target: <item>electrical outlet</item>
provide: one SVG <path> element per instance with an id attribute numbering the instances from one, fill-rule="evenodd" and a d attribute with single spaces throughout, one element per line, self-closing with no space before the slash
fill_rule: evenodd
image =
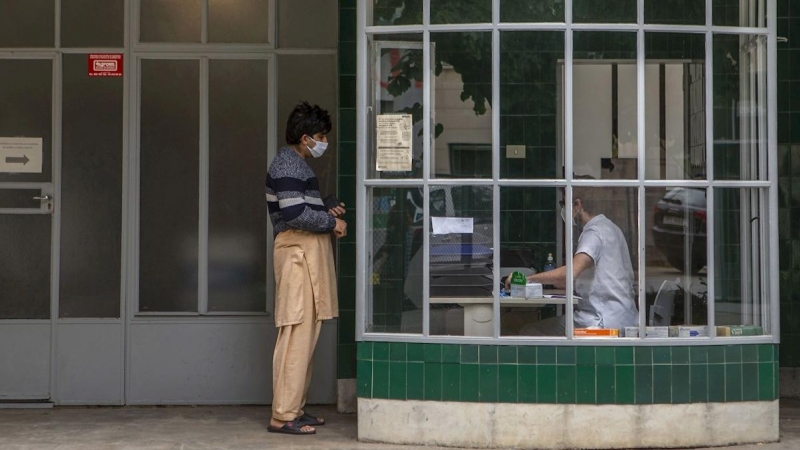
<path id="1" fill-rule="evenodd" d="M 524 159 L 526 156 L 526 145 L 506 145 L 506 157 L 511 158 Z"/>

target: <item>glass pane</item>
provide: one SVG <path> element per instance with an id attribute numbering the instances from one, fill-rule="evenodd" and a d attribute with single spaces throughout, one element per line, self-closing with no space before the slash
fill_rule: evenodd
<path id="1" fill-rule="evenodd" d="M 430 24 L 437 24 L 469 23 L 492 22 L 492 0 L 430 0 Z"/>
<path id="2" fill-rule="evenodd" d="M 492 55 L 491 32 L 468 32 L 464 33 L 431 33 L 432 49 L 435 53 L 435 90 L 432 94 L 435 107 L 431 114 L 435 127 L 433 131 L 434 147 L 431 164 L 433 177 L 450 178 L 492 178 L 492 122 L 491 118 L 492 68 Z"/>
<path id="3" fill-rule="evenodd" d="M 714 173 L 717 180 L 767 180 L 767 105 L 766 37 L 750 35 L 715 35 L 713 44 L 714 52 Z"/>
<path id="4" fill-rule="evenodd" d="M 62 213 L 61 234 L 60 317 L 97 317 L 116 318 L 120 315 L 122 198 L 123 78 L 89 78 L 86 73 L 87 54 L 64 54 L 63 59 L 63 128 L 61 209 Z"/>
<path id="5" fill-rule="evenodd" d="M 0 255 L 4 255 L 0 260 L 0 319 L 50 319 L 51 215 L 0 215 Z"/>
<path id="6" fill-rule="evenodd" d="M 125 0 L 71 0 L 61 2 L 61 47 L 124 47 L 124 18 Z"/>
<path id="7" fill-rule="evenodd" d="M 698 25 L 703 25 L 706 23 L 705 18 L 705 6 L 706 0 L 644 0 L 644 15 L 645 23 L 652 24 Z"/>
<path id="8" fill-rule="evenodd" d="M 768 226 L 768 191 L 764 189 L 725 188 L 715 190 L 714 209 L 715 310 L 715 322 L 718 336 L 744 336 L 769 334 L 769 300 L 762 293 L 769 281 L 764 270 L 768 247 L 767 234 L 761 231 Z"/>
<path id="9" fill-rule="evenodd" d="M 573 0 L 573 21 L 577 23 L 635 23 L 637 20 L 637 0 Z"/>
<path id="10" fill-rule="evenodd" d="M 590 176 L 596 179 L 636 179 L 638 175 L 638 128 L 637 103 L 636 34 L 623 32 L 588 32 L 574 32 L 573 103 L 573 175 L 578 176 Z"/>
<path id="11" fill-rule="evenodd" d="M 54 47 L 55 25 L 55 2 L 51 0 L 0 0 L 0 43 L 0 47 L 18 48 L 27 47 Z"/>
<path id="12" fill-rule="evenodd" d="M 43 206 L 41 200 L 35 200 L 34 197 L 41 196 L 42 192 L 41 189 L 0 189 L 0 209 L 9 208 L 39 209 Z"/>
<path id="13" fill-rule="evenodd" d="M 560 191 L 555 188 L 533 187 L 520 188 L 514 187 L 500 187 L 500 240 L 501 244 L 500 257 L 500 274 L 502 279 L 515 271 L 521 271 L 525 276 L 544 271 L 548 255 L 552 255 L 554 264 L 559 266 L 563 264 L 563 223 L 559 216 Z M 551 318 L 563 313 L 563 307 L 552 304 L 544 304 L 537 296 L 536 301 L 501 296 L 501 336 L 518 336 L 526 326 L 532 326 L 539 321 Z M 548 295 L 552 286 L 548 285 Z"/>
<path id="14" fill-rule="evenodd" d="M 317 0 L 278 0 L 278 46 L 282 48 L 336 48 L 338 40 L 337 32 L 339 31 L 337 19 L 338 14 L 336 2 L 321 2 Z M 313 28 L 307 27 L 298 27 L 297 24 L 308 23 L 313 20 Z M 353 39 L 355 35 L 355 22 L 352 27 Z M 313 11 L 313 16 L 309 16 L 309 11 Z M 351 70 L 355 70 L 355 61 L 353 65 Z M 266 25 L 262 27 L 266 33 Z"/>
<path id="15" fill-rule="evenodd" d="M 559 121 L 557 114 L 560 98 L 561 61 L 564 57 L 564 32 L 524 31 L 520 32 L 500 32 L 500 174 L 502 178 L 549 179 L 563 178 L 561 163 L 557 157 L 557 147 L 559 140 Z"/>
<path id="16" fill-rule="evenodd" d="M 653 211 L 645 216 L 646 240 L 646 321 L 648 328 L 645 337 L 687 337 L 707 335 L 707 279 L 706 264 L 707 258 L 706 189 L 696 188 L 670 187 L 672 188 L 646 188 L 646 211 Z M 671 328 L 680 326 L 696 328 Z"/>
<path id="17" fill-rule="evenodd" d="M 28 59 L 20 60 L 0 59 L 0 137 L 21 137 L 42 138 L 42 173 L 0 173 L 0 182 L 50 182 L 51 178 L 52 154 L 52 61 Z"/>
<path id="18" fill-rule="evenodd" d="M 143 60 L 141 66 L 140 185 L 140 250 L 139 273 L 139 307 L 141 312 L 160 311 L 197 311 L 198 235 L 199 131 L 199 62 L 195 60 Z M 164 77 L 163 73 L 171 73 L 170 77 Z"/>
<path id="19" fill-rule="evenodd" d="M 565 18 L 563 0 L 529 0 L 525 1 L 515 0 L 500 0 L 500 22 L 564 22 Z"/>
<path id="20" fill-rule="evenodd" d="M 621 329 L 637 325 L 638 319 L 636 292 L 637 273 L 633 269 L 638 267 L 637 188 L 587 187 L 574 187 L 573 192 L 574 205 L 565 207 L 562 217 L 568 222 L 572 216 L 575 224 L 572 228 L 559 218 L 561 209 L 556 200 L 562 193 L 554 189 L 539 189 L 535 191 L 506 190 L 503 201 L 509 205 L 519 204 L 521 193 L 523 205 L 529 203 L 539 211 L 522 211 L 525 221 L 522 239 L 553 239 L 555 232 L 555 242 L 542 242 L 539 248 L 534 247 L 533 266 L 538 272 L 529 277 L 529 281 L 541 284 L 545 294 L 564 294 L 567 273 L 562 264 L 567 255 L 561 255 L 563 233 L 572 231 L 574 246 L 574 288 L 576 297 L 574 307 L 574 325 L 576 338 L 591 333 L 596 337 L 617 337 Z M 565 318 L 562 299 L 542 297 L 535 293 L 524 300 L 512 293 L 504 303 L 529 310 L 504 314 L 503 332 L 508 335 L 565 336 Z M 504 227 L 509 226 L 512 232 L 520 227 L 505 223 L 519 220 L 520 211 L 501 218 Z M 547 255 L 553 253 L 553 266 L 546 269 Z M 542 306 L 530 307 L 531 299 Z"/>
<path id="21" fill-rule="evenodd" d="M 208 292 L 208 311 L 266 311 L 267 212 L 263 202 L 263 184 L 267 166 L 268 128 L 268 60 L 211 60 L 209 67 L 209 159 L 210 185 L 209 191 Z"/>
<path id="22" fill-rule="evenodd" d="M 763 0 L 712 0 L 712 17 L 713 25 L 718 26 L 753 27 L 766 27 L 767 2 Z"/>
<path id="23" fill-rule="evenodd" d="M 269 8 L 270 2 L 261 0 L 209 0 L 208 9 L 208 42 L 213 43 L 269 43 Z M 315 24 L 325 21 L 316 20 Z M 294 3 L 303 3 L 296 0 Z M 286 23 L 299 23 L 295 21 Z M 315 15 L 320 12 L 315 10 Z M 310 31 L 307 35 L 313 35 Z"/>
<path id="24" fill-rule="evenodd" d="M 379 26 L 382 25 L 399 25 L 422 24 L 423 20 L 422 16 L 423 12 L 423 0 L 374 0 L 373 9 L 373 25 Z"/>
<path id="25" fill-rule="evenodd" d="M 140 42 L 184 42 L 199 43 L 201 39 L 201 0 L 140 0 Z"/>
<path id="26" fill-rule="evenodd" d="M 393 152 L 391 148 L 381 146 L 381 156 L 378 155 L 378 146 L 376 135 L 367 136 L 371 143 L 369 170 L 369 176 L 373 178 L 422 178 L 423 160 L 423 61 L 422 34 L 375 35 L 371 60 L 373 78 L 369 89 L 376 117 L 369 117 L 373 124 L 371 129 L 376 130 L 377 117 L 388 115 L 411 115 L 412 127 L 410 136 L 412 149 L 411 160 L 409 164 L 406 152 Z M 435 70 L 432 62 L 431 71 Z M 382 164 L 378 167 L 379 160 Z"/>
<path id="27" fill-rule="evenodd" d="M 422 333 L 422 274 L 423 208 L 421 188 L 374 188 L 371 192 L 371 228 L 367 236 L 371 236 L 372 272 L 372 312 L 370 332 L 389 332 Z"/>
<path id="28" fill-rule="evenodd" d="M 493 249 L 492 186 L 431 186 L 429 199 L 431 223 L 430 252 L 430 335 L 445 335 L 492 336 L 493 273 Z M 412 258 L 412 272 L 418 266 Z"/>
<path id="29" fill-rule="evenodd" d="M 318 104 L 330 114 L 334 126 L 328 136 L 329 145 L 323 157 L 306 160 L 317 176 L 323 198 L 330 194 L 335 194 L 348 205 L 355 206 L 355 197 L 347 192 L 337 192 L 337 160 L 339 144 L 337 135 L 338 123 L 337 96 L 337 61 L 335 55 L 317 55 L 313 57 L 315 68 L 313 72 L 306 70 L 309 64 L 308 55 L 279 55 L 278 60 L 278 109 L 279 113 L 277 137 L 278 147 L 285 146 L 284 127 L 290 113 L 298 102 L 305 100 L 313 104 Z M 351 170 L 350 174 L 355 175 L 355 164 L 345 164 Z M 344 91 L 344 77 L 340 88 Z"/>
<path id="30" fill-rule="evenodd" d="M 646 43 L 645 95 L 646 101 L 646 178 L 651 179 L 704 179 L 706 175 L 706 153 L 705 36 L 701 34 L 649 33 L 645 35 Z"/>

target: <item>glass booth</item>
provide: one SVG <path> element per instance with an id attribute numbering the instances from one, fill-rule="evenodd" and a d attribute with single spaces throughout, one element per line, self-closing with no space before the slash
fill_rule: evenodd
<path id="1" fill-rule="evenodd" d="M 752 367 L 743 367 L 755 350 L 770 357 L 756 362 L 776 361 L 778 337 L 775 2 L 740 0 L 419 0 L 413 1 L 363 0 L 358 3 L 358 161 L 358 271 L 359 398 L 528 403 L 583 403 L 596 404 L 714 402 L 717 374 L 722 372 L 722 402 L 750 398 Z M 602 216 L 619 231 L 614 247 L 626 276 L 608 289 L 630 301 L 633 316 L 622 325 L 584 324 L 586 294 L 603 282 L 602 275 L 590 273 L 603 255 L 596 254 L 590 269 L 525 298 L 507 295 L 503 280 L 515 270 L 531 276 L 544 270 L 550 256 L 554 265 L 574 275 L 588 223 L 575 209 L 576 201 L 593 217 Z M 615 368 L 609 389 L 603 388 L 600 364 L 609 351 Z M 588 357 L 590 392 L 580 390 L 581 355 Z M 630 352 L 631 396 L 620 399 L 627 361 Z M 766 385 L 778 378 L 773 364 L 756 382 Z M 535 376 L 533 394 L 527 391 L 523 369 Z M 561 389 L 562 361 L 570 367 L 563 372 L 572 387 Z M 668 365 L 669 378 L 659 376 L 658 360 Z M 506 379 L 503 374 L 504 361 L 517 366 Z M 562 328 L 540 326 L 560 321 Z M 668 395 L 657 390 L 665 380 Z M 687 363 L 686 374 L 674 368 Z M 652 370 L 640 373 L 640 362 Z"/>

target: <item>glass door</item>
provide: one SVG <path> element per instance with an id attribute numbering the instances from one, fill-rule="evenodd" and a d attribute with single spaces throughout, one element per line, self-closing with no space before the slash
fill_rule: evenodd
<path id="1" fill-rule="evenodd" d="M 50 398 L 51 333 L 53 244 L 53 216 L 54 206 L 53 163 L 54 133 L 53 120 L 55 56 L 39 54 L 31 57 L 0 58 L 0 362 L 0 400 L 45 400 Z"/>

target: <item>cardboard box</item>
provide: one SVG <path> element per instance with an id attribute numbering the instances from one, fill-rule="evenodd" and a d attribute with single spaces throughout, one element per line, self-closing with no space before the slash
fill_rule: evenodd
<path id="1" fill-rule="evenodd" d="M 646 327 L 645 332 L 645 337 L 650 338 L 664 338 L 669 337 L 669 327 L 662 326 L 660 327 Z M 624 337 L 638 337 L 639 335 L 638 327 L 625 327 L 623 331 Z"/>
<path id="2" fill-rule="evenodd" d="M 682 337 L 686 338 L 691 337 L 708 337 L 708 326 L 670 326 L 669 329 L 669 337 Z"/>
<path id="3" fill-rule="evenodd" d="M 541 283 L 536 283 L 532 282 L 527 284 L 525 287 L 525 298 L 528 299 L 536 298 L 537 299 L 543 297 L 543 287 Z"/>
<path id="4" fill-rule="evenodd" d="M 574 337 L 619 337 L 619 329 L 611 329 L 579 328 L 574 328 Z"/>
<path id="5" fill-rule="evenodd" d="M 763 335 L 763 329 L 761 326 L 751 325 L 732 325 L 730 326 L 717 326 L 716 329 L 717 336 L 758 336 Z"/>

